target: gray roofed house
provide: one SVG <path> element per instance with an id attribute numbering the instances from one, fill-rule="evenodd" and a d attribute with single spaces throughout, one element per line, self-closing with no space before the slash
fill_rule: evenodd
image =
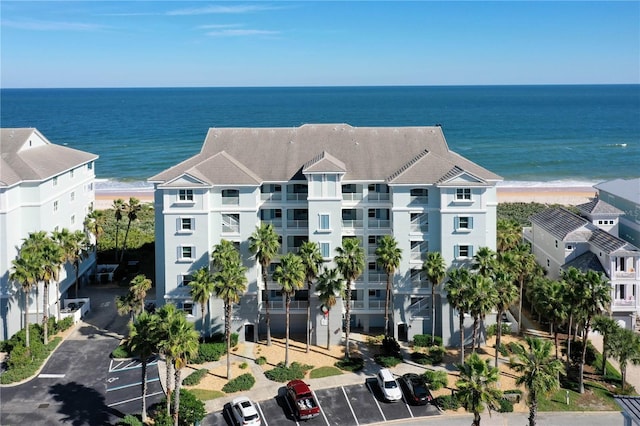
<path id="1" fill-rule="evenodd" d="M 347 124 L 307 124 L 291 128 L 210 128 L 198 154 L 150 178 L 155 187 L 156 223 L 156 286 L 158 302 L 172 301 L 195 318 L 202 314 L 183 289 L 193 271 L 208 264 L 211 248 L 223 238 L 237 244 L 247 268 L 248 291 L 234 311 L 234 330 L 242 330 L 241 339 L 255 339 L 265 332 L 265 305 L 269 303 L 273 328 L 282 331 L 284 326 L 283 298 L 277 283 L 263 282 L 259 267 L 246 242 L 259 224 L 267 223 L 273 226 L 280 239 L 280 254 L 295 253 L 306 240 L 317 243 L 326 265 L 331 266 L 337 249 L 347 237 L 357 237 L 367 255 L 365 268 L 353 291 L 352 327 L 368 332 L 384 326 L 384 293 L 385 275 L 375 263 L 375 246 L 382 235 L 393 235 L 404 253 L 394 281 L 392 333 L 403 341 L 431 329 L 431 323 L 436 322 L 436 331 L 447 344 L 455 345 L 459 342 L 452 338 L 459 323 L 442 290 L 437 291 L 438 317 L 433 319 L 429 313 L 430 293 L 421 276 L 422 265 L 429 251 L 440 251 L 448 265 L 465 265 L 479 247 L 496 248 L 496 184 L 502 177 L 449 150 L 441 127 L 354 127 Z M 299 332 L 306 324 L 306 290 L 301 290 L 292 299 L 291 332 Z M 312 294 L 312 342 L 326 345 L 327 331 L 316 295 Z M 212 318 L 205 333 L 215 330 L 219 325 L 221 306 L 212 301 Z M 337 309 L 331 309 L 331 324 L 341 323 L 345 303 L 340 302 Z M 339 332 L 329 334 L 333 344 L 342 337 Z"/>
<path id="2" fill-rule="evenodd" d="M 614 395 L 614 399 L 617 404 L 621 407 L 624 420 L 624 426 L 640 426 L 640 397 L 636 396 L 630 396 Z"/>
<path id="3" fill-rule="evenodd" d="M 624 213 L 619 219 L 617 223 L 617 235 L 636 246 L 640 246 L 640 177 L 628 179 L 616 179 L 609 181 L 600 183 L 594 186 L 598 191 L 598 196 L 600 200 L 604 201 L 618 209 Z"/>

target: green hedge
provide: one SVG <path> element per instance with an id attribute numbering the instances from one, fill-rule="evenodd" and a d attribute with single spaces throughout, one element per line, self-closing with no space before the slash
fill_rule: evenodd
<path id="1" fill-rule="evenodd" d="M 400 363 L 402 362 L 402 358 L 400 358 L 393 356 L 385 356 L 379 354 L 374 356 L 374 359 L 376 363 L 384 367 L 394 367 Z"/>
<path id="2" fill-rule="evenodd" d="M 267 363 L 267 361 L 266 357 L 262 356 L 261 356 L 257 358 L 256 357 L 255 363 L 258 365 L 263 365 Z"/>
<path id="3" fill-rule="evenodd" d="M 460 403 L 455 395 L 442 395 L 435 398 L 435 404 L 443 410 L 456 410 L 460 408 Z"/>
<path id="4" fill-rule="evenodd" d="M 364 365 L 364 358 L 354 357 L 353 358 L 338 360 L 334 365 L 341 370 L 353 372 L 358 371 L 363 369 Z"/>
<path id="5" fill-rule="evenodd" d="M 313 369 L 313 366 L 293 362 L 288 368 L 284 366 L 284 363 L 280 363 L 273 369 L 265 372 L 265 376 L 270 380 L 282 383 L 297 379 L 303 379 L 305 376 L 307 371 Z"/>
<path id="6" fill-rule="evenodd" d="M 241 375 L 236 378 L 229 381 L 223 386 L 222 391 L 226 393 L 232 393 L 241 391 L 245 391 L 251 389 L 255 383 L 255 379 L 252 374 L 246 373 Z"/>
<path id="7" fill-rule="evenodd" d="M 428 334 L 418 334 L 413 337 L 413 345 L 417 347 L 428 347 L 434 345 L 439 346 L 443 346 L 443 339 L 439 336 L 435 336 L 432 340 L 432 336 Z"/>
<path id="8" fill-rule="evenodd" d="M 111 357 L 115 359 L 122 359 L 131 358 L 134 356 L 133 355 L 129 350 L 126 344 L 124 343 L 123 343 L 113 350 L 111 354 Z"/>
<path id="9" fill-rule="evenodd" d="M 41 342 L 35 341 L 31 342 L 31 347 L 27 349 L 23 345 L 19 344 L 13 348 L 9 355 L 9 359 L 7 363 L 9 368 L 0 376 L 0 384 L 7 384 L 17 382 L 33 376 L 42 365 L 50 353 L 59 345 L 62 340 L 59 336 L 49 342 L 45 347 Z"/>
<path id="10" fill-rule="evenodd" d="M 116 424 L 119 426 L 143 426 L 142 422 L 138 417 L 134 415 L 128 414 L 121 420 Z"/>
<path id="11" fill-rule="evenodd" d="M 195 364 L 202 364 L 206 362 L 211 362 L 218 361 L 222 356 L 226 354 L 226 343 L 217 342 L 219 343 L 200 343 L 199 348 L 198 356 L 191 361 Z"/>
<path id="12" fill-rule="evenodd" d="M 492 337 L 496 335 L 497 331 L 497 324 L 493 324 L 486 327 L 486 331 L 487 337 Z M 501 329 L 502 327 L 502 336 L 509 335 L 511 334 L 511 326 L 503 323 Z"/>
<path id="13" fill-rule="evenodd" d="M 508 413 L 513 412 L 514 408 L 512 402 L 502 397 L 499 401 L 499 405 L 498 412 L 503 413 Z"/>
<path id="14" fill-rule="evenodd" d="M 431 390 L 438 390 L 444 387 L 448 386 L 448 372 L 441 370 L 426 370 L 422 375 Z"/>
<path id="15" fill-rule="evenodd" d="M 208 374 L 209 370 L 205 368 L 196 371 L 192 373 L 188 376 L 183 379 L 182 384 L 186 386 L 193 386 L 199 384 L 204 377 Z"/>

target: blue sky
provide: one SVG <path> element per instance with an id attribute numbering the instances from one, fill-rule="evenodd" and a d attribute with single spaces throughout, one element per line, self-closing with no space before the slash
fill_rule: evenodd
<path id="1" fill-rule="evenodd" d="M 42 1 L 38 2 L 1 0 L 0 5 L 0 85 L 5 88 L 42 87 L 144 87 L 392 85 L 576 84 L 640 83 L 640 1 L 609 2 L 517 2 L 345 1 L 340 2 L 228 1 L 207 2 L 131 1 Z"/>

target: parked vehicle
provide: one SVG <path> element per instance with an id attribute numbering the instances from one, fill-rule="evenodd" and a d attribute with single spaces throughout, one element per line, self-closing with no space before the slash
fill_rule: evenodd
<path id="1" fill-rule="evenodd" d="M 411 404 L 418 405 L 424 405 L 434 400 L 423 377 L 414 373 L 406 373 L 399 380 L 402 389 L 405 395 L 406 400 Z"/>
<path id="2" fill-rule="evenodd" d="M 382 392 L 384 398 L 388 401 L 398 401 L 402 399 L 402 393 L 399 387 L 397 382 L 389 369 L 383 367 L 377 374 L 376 376 L 378 384 Z"/>
<path id="3" fill-rule="evenodd" d="M 261 420 L 254 404 L 246 396 L 241 396 L 232 400 L 231 405 L 231 411 L 236 423 L 241 426 L 261 426 Z"/>
<path id="4" fill-rule="evenodd" d="M 295 417 L 296 417 L 300 420 L 307 420 L 315 417 L 320 414 L 320 408 L 308 384 L 301 380 L 294 380 L 287 383 L 287 395 L 291 402 Z"/>

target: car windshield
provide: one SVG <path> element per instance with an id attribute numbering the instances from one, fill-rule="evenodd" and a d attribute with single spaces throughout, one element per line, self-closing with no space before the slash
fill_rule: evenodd
<path id="1" fill-rule="evenodd" d="M 397 385 L 395 381 L 389 381 L 385 382 L 385 388 L 388 389 L 392 389 L 397 388 Z"/>
<path id="2" fill-rule="evenodd" d="M 249 415 L 245 417 L 246 422 L 247 421 L 249 421 L 253 420 L 258 419 L 258 415 L 256 414 L 251 414 L 253 415 Z"/>

